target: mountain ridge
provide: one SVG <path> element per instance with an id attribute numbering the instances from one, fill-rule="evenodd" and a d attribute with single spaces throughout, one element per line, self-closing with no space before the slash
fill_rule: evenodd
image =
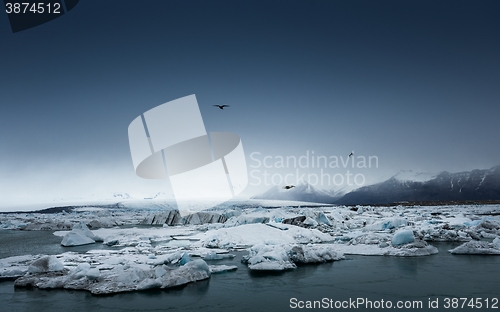
<path id="1" fill-rule="evenodd" d="M 318 189 L 306 182 L 302 182 L 293 188 L 286 190 L 278 186 L 274 186 L 264 193 L 251 197 L 252 199 L 287 200 L 345 205 L 371 204 L 372 205 L 391 204 L 399 202 L 440 202 L 455 201 L 459 202 L 476 201 L 491 201 L 500 200 L 500 165 L 487 169 L 477 169 L 453 173 L 443 171 L 436 174 L 414 172 L 410 170 L 403 170 L 386 180 L 372 185 L 364 186 L 354 190 L 345 189 L 325 191 Z"/>
<path id="2" fill-rule="evenodd" d="M 425 181 L 402 181 L 395 178 L 394 176 L 385 181 L 368 186 L 362 187 L 347 194 L 334 203 L 339 204 L 349 205 L 356 204 L 388 204 L 396 202 L 451 201 L 484 200 L 500 200 L 500 166 L 496 166 L 489 169 L 477 169 L 454 173 L 443 171 L 436 175 L 432 179 Z"/>

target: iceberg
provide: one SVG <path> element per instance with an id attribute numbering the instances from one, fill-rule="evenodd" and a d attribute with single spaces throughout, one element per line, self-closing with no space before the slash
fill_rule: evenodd
<path id="1" fill-rule="evenodd" d="M 465 254 L 486 255 L 500 255 L 500 246 L 497 241 L 496 243 L 491 243 L 484 241 L 469 241 L 449 251 L 450 253 L 459 255 L 460 254 Z M 494 239 L 497 240 L 498 238 Z"/>
<path id="2" fill-rule="evenodd" d="M 61 243 L 61 245 L 66 247 L 77 246 L 96 243 L 96 241 L 86 236 L 79 232 L 74 232 L 72 231 L 67 234 L 64 237 Z"/>
<path id="3" fill-rule="evenodd" d="M 168 288 L 183 285 L 188 283 L 205 279 L 210 277 L 210 269 L 206 263 L 201 259 L 197 259 L 189 262 L 182 266 L 176 267 L 162 267 L 154 269 L 148 265 L 138 264 L 130 262 L 124 265 L 119 264 L 115 266 L 110 270 L 100 270 L 97 268 L 92 268 L 87 264 L 79 265 L 72 270 L 64 269 L 58 272 L 51 271 L 39 272 L 23 276 L 15 280 L 14 285 L 20 287 L 57 288 L 87 290 L 94 294 L 108 294 L 120 292 L 140 290 L 154 288 Z M 59 269 L 57 265 L 53 269 Z"/>
<path id="4" fill-rule="evenodd" d="M 233 266 L 223 265 L 209 265 L 209 267 L 211 274 L 214 274 L 226 272 L 233 271 L 237 270 L 237 266 L 231 265 Z"/>
<path id="5" fill-rule="evenodd" d="M 415 238 L 412 230 L 400 230 L 395 233 L 392 239 L 392 245 L 395 246 L 399 246 L 405 244 L 411 243 L 415 241 Z"/>
<path id="6" fill-rule="evenodd" d="M 307 229 L 300 227 L 287 224 L 288 230 L 283 230 L 263 224 L 246 224 L 240 226 L 228 228 L 223 228 L 214 230 L 210 230 L 198 236 L 202 245 L 209 248 L 236 248 L 247 247 L 259 244 L 276 245 L 288 243 L 302 243 L 300 244 L 327 242 L 333 240 L 332 236 L 321 232 L 315 229 Z"/>
<path id="7" fill-rule="evenodd" d="M 83 245 L 96 243 L 94 242 L 99 241 L 103 241 L 101 238 L 93 234 L 88 228 L 85 223 L 79 222 L 73 226 L 72 230 L 65 235 L 62 240 L 61 245 L 66 247 Z"/>
<path id="8" fill-rule="evenodd" d="M 249 251 L 249 255 L 245 260 L 251 270 L 268 271 L 279 271 L 288 270 L 296 268 L 296 265 L 292 262 L 288 256 L 287 251 L 283 245 L 259 245 L 252 247 Z"/>
<path id="9" fill-rule="evenodd" d="M 233 254 L 217 254 L 216 252 L 212 251 L 204 256 L 203 258 L 205 261 L 210 260 L 216 260 L 231 259 L 235 257 L 235 255 Z"/>
<path id="10" fill-rule="evenodd" d="M 296 269 L 296 264 L 317 263 L 321 263 L 329 261 L 335 261 L 344 259 L 343 254 L 336 252 L 332 247 L 332 245 L 325 244 L 319 245 L 306 245 L 285 244 L 281 245 L 256 245 L 249 250 L 249 254 L 242 259 L 242 262 L 246 263 L 251 270 L 281 271 L 285 270 Z"/>

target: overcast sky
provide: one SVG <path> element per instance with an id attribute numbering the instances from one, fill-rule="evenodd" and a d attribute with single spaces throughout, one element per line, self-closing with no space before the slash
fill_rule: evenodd
<path id="1" fill-rule="evenodd" d="M 388 177 L 403 169 L 430 172 L 484 169 L 500 164 L 500 105 L 500 1 L 490 1 L 163 1 L 84 0 L 66 15 L 45 24 L 22 32 L 12 33 L 5 13 L 0 14 L 0 204 L 82 196 L 109 192 L 170 191 L 168 181 L 148 181 L 134 175 L 126 128 L 134 118 L 157 105 L 191 94 L 196 94 L 207 131 L 230 131 L 241 136 L 249 167 L 256 164 L 249 155 L 298 157 L 312 151 L 317 155 L 345 157 L 353 150 L 356 156 L 378 156 L 378 168 L 350 170 L 364 173 L 369 184 Z M 263 185 L 247 189 L 247 195 L 264 189 Z M 345 174 L 346 169 L 326 169 L 329 173 Z M 227 104 L 232 107 L 221 111 L 212 104 Z"/>

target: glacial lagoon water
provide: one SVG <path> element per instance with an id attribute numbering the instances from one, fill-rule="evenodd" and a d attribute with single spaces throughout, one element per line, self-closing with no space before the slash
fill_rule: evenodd
<path id="1" fill-rule="evenodd" d="M 174 289 L 124 293 L 107 296 L 95 296 L 85 291 L 47 290 L 14 288 L 12 281 L 0 281 L 0 311 L 198 311 L 288 311 L 309 309 L 291 308 L 291 298 L 296 298 L 295 302 L 320 301 L 326 298 L 341 302 L 366 298 L 374 304 L 390 301 L 395 305 L 397 301 L 410 302 L 422 302 L 423 308 L 412 309 L 424 311 L 448 311 L 452 310 L 469 311 L 486 310 L 499 311 L 500 307 L 492 309 L 492 298 L 500 298 L 500 256 L 477 256 L 451 255 L 447 251 L 459 244 L 447 243 L 433 243 L 439 250 L 439 254 L 427 257 L 405 258 L 374 256 L 346 256 L 347 260 L 324 264 L 299 266 L 296 270 L 278 273 L 253 273 L 239 261 L 246 252 L 238 252 L 235 259 L 209 262 L 213 264 L 230 264 L 239 266 L 237 271 L 215 274 L 210 279 Z M 60 238 L 53 236 L 51 232 L 0 231 L 0 257 L 33 253 L 55 254 L 70 250 L 84 252 L 89 249 L 103 247 L 93 245 L 70 248 L 65 248 L 58 245 Z M 445 301 L 454 297 L 483 298 L 483 309 L 471 308 L 445 309 Z M 429 298 L 433 301 L 438 300 L 439 309 L 428 309 Z M 485 309 L 484 298 L 489 298 L 490 308 Z M 362 304 L 359 309 L 379 311 L 387 309 L 367 309 Z M 331 310 L 357 310 L 332 308 Z"/>

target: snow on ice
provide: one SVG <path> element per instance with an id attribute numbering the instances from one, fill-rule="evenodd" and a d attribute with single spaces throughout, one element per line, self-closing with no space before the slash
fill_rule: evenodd
<path id="1" fill-rule="evenodd" d="M 136 203 L 133 208 L 120 207 L 115 209 L 95 207 L 49 214 L 23 213 L 12 213 L 0 215 L 0 229 L 51 230 L 62 239 L 62 246 L 75 246 L 102 241 L 108 250 L 93 249 L 85 253 L 67 252 L 57 255 L 21 255 L 0 260 L 0 278 L 17 278 L 15 285 L 20 287 L 59 288 L 88 290 L 96 295 L 153 288 L 166 288 L 206 279 L 213 273 L 230 272 L 236 270 L 234 253 L 244 251 L 242 261 L 251 270 L 290 270 L 301 264 L 342 260 L 346 254 L 396 256 L 400 257 L 429 256 L 439 252 L 430 243 L 442 241 L 464 243 L 449 252 L 456 254 L 500 254 L 500 205 L 483 206 L 395 207 L 379 207 L 361 206 L 355 207 L 311 205 L 307 208 L 290 201 L 278 209 L 275 202 L 249 201 L 240 203 L 226 204 L 217 208 L 182 217 L 170 207 L 156 203 L 154 207 Z M 206 263 L 216 261 L 216 265 Z"/>

